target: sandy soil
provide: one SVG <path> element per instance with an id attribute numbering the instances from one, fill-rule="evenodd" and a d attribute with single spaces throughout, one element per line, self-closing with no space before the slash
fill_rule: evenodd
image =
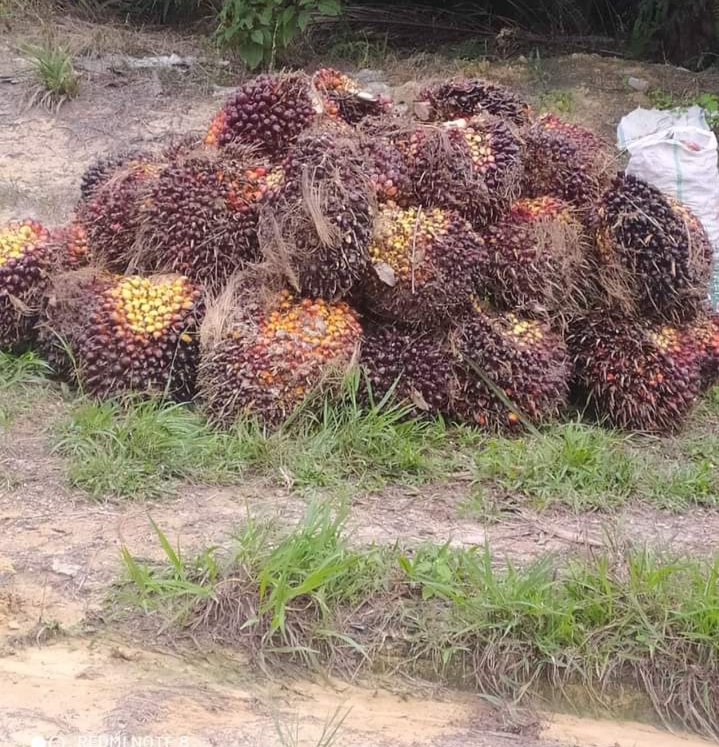
<path id="1" fill-rule="evenodd" d="M 186 485 L 175 498 L 153 503 L 95 502 L 67 487 L 62 461 L 50 454 L 46 429 L 49 417 L 63 405 L 52 398 L 0 435 L 0 745 L 30 745 L 33 737 L 60 735 L 72 746 L 84 735 L 112 733 L 170 738 L 169 745 L 279 745 L 273 723 L 298 726 L 298 745 L 316 744 L 326 720 L 339 708 L 351 708 L 342 726 L 340 745 L 430 745 L 450 747 L 557 744 L 642 746 L 701 745 L 702 740 L 662 734 L 649 727 L 543 715 L 540 726 L 523 728 L 476 696 L 425 697 L 336 683 L 270 682 L 256 674 L 234 653 L 203 660 L 194 655 L 154 650 L 151 645 L 114 641 L 93 622 L 120 567 L 119 548 L 125 544 L 135 555 L 154 557 L 159 552 L 147 515 L 188 550 L 224 542 L 248 510 L 292 521 L 302 516 L 306 502 L 280 487 L 257 482 L 225 490 Z M 52 223 L 67 219 L 79 195 L 79 177 L 96 156 L 125 148 L 156 147 L 166 136 L 203 128 L 221 102 L 205 79 L 202 88 L 191 84 L 195 71 L 131 71 L 116 57 L 85 61 L 80 96 L 55 114 L 27 106 L 26 64 L 14 51 L 16 40 L 0 37 L 0 220 L 30 216 Z M 719 531 L 719 516 L 701 510 L 678 516 L 635 508 L 612 516 L 516 513 L 488 526 L 463 517 L 461 508 L 468 486 L 461 483 L 435 488 L 392 490 L 380 496 L 357 491 L 349 524 L 357 542 L 418 542 L 430 539 L 474 545 L 490 544 L 497 558 L 525 562 L 544 553 L 589 552 L 607 542 L 645 542 L 708 554 Z M 519 60 L 480 71 L 535 95 L 538 90 L 570 90 L 574 104 L 573 118 L 588 122 L 610 139 L 620 115 L 647 100 L 642 94 L 627 90 L 624 81 L 628 74 L 646 78 L 654 85 L 679 91 L 709 84 L 683 71 L 584 56 L 544 61 L 540 70 Z M 386 71 L 386 80 L 404 95 L 413 87 L 418 66 L 395 64 Z"/>

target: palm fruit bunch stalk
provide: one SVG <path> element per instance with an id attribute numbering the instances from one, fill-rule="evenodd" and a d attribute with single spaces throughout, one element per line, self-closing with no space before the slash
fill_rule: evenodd
<path id="1" fill-rule="evenodd" d="M 363 276 L 369 264 L 368 249 L 376 207 L 366 171 L 366 164 L 354 139 L 346 136 L 343 131 L 318 129 L 303 133 L 283 163 L 281 184 L 266 195 L 260 215 L 260 243 L 266 266 L 277 271 L 302 295 L 335 300 L 347 294 Z"/>
<path id="2" fill-rule="evenodd" d="M 529 123 L 530 106 L 509 88 L 486 80 L 473 78 L 457 78 L 427 87 L 421 91 L 415 107 L 419 117 L 435 120 L 449 120 L 469 117 L 479 114 L 490 114 L 518 126 L 524 126 Z"/>
<path id="3" fill-rule="evenodd" d="M 148 183 L 142 207 L 142 217 L 138 232 L 139 252 L 133 265 L 143 271 L 162 271 L 182 274 L 209 287 L 219 287 L 232 274 L 249 262 L 257 261 L 259 254 L 257 231 L 260 201 L 269 188 L 266 181 L 270 167 L 250 149 L 233 146 L 219 151 L 203 148 L 182 152 L 160 169 L 157 175 Z"/>
<path id="4" fill-rule="evenodd" d="M 367 394 L 376 405 L 389 396 L 394 400 L 410 406 L 414 415 L 447 413 L 449 408 L 449 383 L 452 371 L 452 360 L 441 338 L 429 332 L 405 329 L 389 324 L 367 326 L 363 337 L 361 357 L 362 370 L 367 384 Z"/>
<path id="5" fill-rule="evenodd" d="M 265 426 L 276 426 L 289 416 L 317 387 L 326 382 L 331 374 L 347 368 L 354 359 L 362 332 L 356 313 L 345 302 L 331 303 L 321 299 L 299 299 L 284 290 L 267 305 L 257 301 L 243 303 L 232 315 L 219 333 L 213 331 L 207 338 L 203 327 L 203 351 L 198 374 L 199 401 L 209 420 L 215 424 L 225 427 L 244 417 L 255 418 Z"/>
<path id="6" fill-rule="evenodd" d="M 90 301 L 90 312 L 83 317 L 86 324 L 73 330 L 67 337 L 77 363 L 77 375 L 81 386 L 86 393 L 99 398 L 104 398 L 130 392 L 134 393 L 167 395 L 184 401 L 193 395 L 199 344 L 199 325 L 203 311 L 202 292 L 185 277 L 168 275 L 149 277 L 134 275 L 98 280 Z"/>
<path id="7" fill-rule="evenodd" d="M 566 402 L 569 382 L 569 363 L 566 347 L 561 337 L 550 330 L 549 326 L 539 321 L 522 318 L 513 313 L 491 314 L 476 306 L 461 322 L 452 334 L 451 343 L 456 359 L 453 381 L 451 387 L 451 404 L 454 415 L 462 421 L 498 431 L 512 431 L 556 417 Z"/>
<path id="8" fill-rule="evenodd" d="M 111 270 L 125 272 L 135 249 L 148 182 L 154 179 L 163 166 L 159 160 L 136 159 L 122 163 L 108 176 L 97 181 L 85 198 L 80 201 L 76 211 L 76 221 L 84 228 L 91 251 Z"/>
<path id="9" fill-rule="evenodd" d="M 436 126 L 420 126 L 409 139 L 405 152 L 417 196 L 421 204 L 431 207 L 438 206 L 456 210 L 471 222 L 478 229 L 501 217 L 519 195 L 523 166 L 520 141 L 501 120 L 485 117 L 476 117 L 469 120 L 457 120 Z"/>
<path id="10" fill-rule="evenodd" d="M 85 170 L 81 178 L 80 190 L 82 199 L 88 200 L 96 189 L 124 167 L 131 167 L 157 160 L 148 153 L 140 151 L 134 151 L 127 153 L 120 153 L 99 159 Z"/>
<path id="11" fill-rule="evenodd" d="M 617 428 L 656 433 L 668 432 L 678 429 L 699 395 L 701 384 L 701 360 L 695 345 L 689 345 L 682 329 L 666 324 L 652 324 L 602 312 L 595 312 L 574 321 L 568 336 L 568 344 L 574 363 L 574 390 L 579 405 L 590 409 L 600 419 Z"/>
<path id="12" fill-rule="evenodd" d="M 593 215 L 593 226 L 596 231 L 596 253 L 601 289 L 614 304 L 628 313 L 636 312 L 648 318 L 689 321 L 704 307 L 711 270 L 712 248 L 700 223 L 686 208 L 671 200 L 653 186 L 631 175 L 618 174 L 599 201 Z"/>
<path id="13" fill-rule="evenodd" d="M 357 81 L 351 77 L 332 68 L 321 68 L 315 72 L 312 78 L 312 84 L 322 100 L 325 113 L 331 116 L 338 116 L 346 122 L 353 125 L 358 123 L 366 117 L 379 116 L 387 112 L 391 106 L 391 100 L 386 97 L 373 94 L 369 91 L 363 90 Z"/>
<path id="14" fill-rule="evenodd" d="M 46 283 L 51 261 L 51 251 L 49 243 L 49 232 L 38 222 L 28 219 L 20 221 L 12 221 L 0 227 L 0 347 L 5 348 L 28 342 L 31 337 L 39 302 Z"/>
<path id="15" fill-rule="evenodd" d="M 314 91 L 309 76 L 299 72 L 261 75 L 243 84 L 226 101 L 223 107 L 214 118 L 205 137 L 205 144 L 224 147 L 232 143 L 255 146 L 273 158 L 281 157 L 322 110 L 322 105 Z"/>
<path id="16" fill-rule="evenodd" d="M 578 300 L 579 271 L 584 259 L 582 248 L 582 227 L 569 203 L 554 197 L 520 199 L 514 203 L 508 216 L 498 223 L 487 227 L 482 234 L 488 257 L 479 277 L 479 290 L 490 297 L 495 307 L 505 310 L 527 309 L 535 313 L 548 313 L 554 315 L 567 311 L 572 302 Z"/>
<path id="17" fill-rule="evenodd" d="M 371 264 L 362 283 L 361 296 L 366 310 L 375 316 L 404 323 L 423 323 L 430 326 L 440 324 L 470 304 L 474 281 L 480 268 L 484 265 L 482 240 L 473 230 L 470 224 L 454 212 L 437 208 L 428 209 L 411 207 L 404 209 L 391 205 L 384 205 L 380 210 L 376 231 L 369 248 Z"/>
<path id="18" fill-rule="evenodd" d="M 539 118 L 527 131 L 525 137 L 526 150 L 524 194 L 529 197 L 554 196 L 568 201 L 581 208 L 594 199 L 606 186 L 609 179 L 609 168 L 613 161 L 613 155 L 600 138 L 590 130 L 575 124 L 567 123 L 550 113 Z"/>

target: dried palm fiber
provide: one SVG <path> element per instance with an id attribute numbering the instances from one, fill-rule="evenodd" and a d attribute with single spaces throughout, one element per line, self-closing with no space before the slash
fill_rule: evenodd
<path id="1" fill-rule="evenodd" d="M 355 125 L 367 117 L 379 116 L 388 112 L 391 107 L 391 101 L 388 97 L 376 95 L 363 89 L 358 82 L 350 76 L 332 68 L 319 68 L 312 77 L 312 84 L 322 100 L 324 111 L 331 116 L 337 116 L 349 124 Z"/>
<path id="2" fill-rule="evenodd" d="M 112 175 L 124 168 L 130 168 L 146 163 L 152 163 L 158 159 L 146 151 L 130 151 L 102 157 L 89 166 L 82 175 L 80 187 L 82 200 L 88 200 L 96 189 L 109 179 Z"/>
<path id="3" fill-rule="evenodd" d="M 363 307 L 374 316 L 404 323 L 421 323 L 427 327 L 438 326 L 470 304 L 475 280 L 479 269 L 486 264 L 482 239 L 475 233 L 468 221 L 452 211 L 439 208 L 426 209 L 413 207 L 404 209 L 391 205 L 384 205 L 380 210 L 375 233 L 369 248 L 371 264 L 363 279 L 359 292 Z"/>
<path id="4" fill-rule="evenodd" d="M 252 149 L 232 145 L 220 150 L 203 147 L 180 150 L 148 183 L 142 206 L 142 216 L 130 267 L 145 271 L 158 271 L 179 273 L 210 288 L 218 288 L 238 269 L 259 258 L 257 231 L 260 201 L 269 188 L 267 182 L 270 166 Z"/>
<path id="5" fill-rule="evenodd" d="M 0 348 L 11 348 L 31 342 L 41 297 L 52 265 L 49 231 L 37 221 L 26 219 L 0 225 Z"/>
<path id="6" fill-rule="evenodd" d="M 509 210 L 511 203 L 519 196 L 523 167 L 521 142 L 501 120 L 488 117 L 476 117 L 469 120 L 457 120 L 436 125 L 419 126 L 410 139 L 405 151 L 418 201 L 428 207 L 443 207 L 455 210 L 466 218 L 478 229 L 498 219 Z"/>
<path id="7" fill-rule="evenodd" d="M 159 158 L 155 160 L 131 160 L 123 163 L 95 185 L 86 198 L 81 200 L 76 211 L 75 221 L 84 228 L 91 252 L 111 270 L 122 272 L 126 270 L 135 248 L 139 228 L 142 221 L 144 202 L 149 184 L 163 168 L 163 162 Z"/>
<path id="8" fill-rule="evenodd" d="M 49 305 L 47 337 L 63 342 L 72 353 L 77 379 L 83 391 L 94 397 L 103 398 L 129 393 L 166 395 L 181 400 L 189 399 L 193 393 L 199 347 L 199 327 L 203 311 L 202 292 L 185 277 L 177 275 L 131 276 L 111 276 L 90 268 L 65 275 L 55 283 L 55 297 Z"/>
<path id="9" fill-rule="evenodd" d="M 270 158 L 280 158 L 322 110 L 322 103 L 312 85 L 310 78 L 302 72 L 290 73 L 283 73 L 259 75 L 243 84 L 226 101 L 223 107 L 214 118 L 205 139 L 206 144 L 224 147 L 233 143 L 257 147 Z"/>
<path id="10" fill-rule="evenodd" d="M 592 215 L 592 222 L 596 235 L 597 278 L 601 291 L 613 306 L 622 309 L 626 315 L 639 315 L 653 319 L 687 321 L 693 319 L 705 306 L 711 269 L 712 249 L 701 224 L 687 209 L 664 195 L 655 187 L 631 175 L 618 174 L 601 197 Z"/>
<path id="11" fill-rule="evenodd" d="M 528 130 L 525 135 L 526 152 L 523 194 L 529 197 L 554 196 L 571 202 L 581 209 L 597 197 L 609 182 L 616 159 L 610 148 L 592 131 L 578 125 L 567 123 L 549 113 L 539 118 Z"/>
<path id="12" fill-rule="evenodd" d="M 672 325 L 633 320 L 614 313 L 598 311 L 575 320 L 570 329 L 568 345 L 574 364 L 574 390 L 577 403 L 593 412 L 598 418 L 617 428 L 654 433 L 670 432 L 679 428 L 698 396 L 701 385 L 701 358 L 696 347 L 688 342 L 683 330 Z"/>
<path id="13" fill-rule="evenodd" d="M 229 427 L 240 418 L 253 418 L 267 426 L 277 426 L 293 413 L 315 390 L 352 363 L 361 337 L 361 328 L 355 312 L 343 302 L 331 303 L 321 299 L 297 298 L 286 290 L 259 299 L 252 285 L 238 293 L 232 281 L 210 308 L 202 332 L 202 352 L 198 375 L 198 401 L 211 422 L 222 427 Z"/>
<path id="14" fill-rule="evenodd" d="M 341 131 L 321 129 L 307 132 L 300 137 L 283 164 L 283 177 L 279 186 L 268 194 L 261 209 L 259 235 L 266 268 L 302 295 L 334 300 L 347 294 L 364 274 L 369 262 L 368 250 L 376 208 L 367 176 L 365 163 L 354 139 L 348 137 Z"/>
<path id="15" fill-rule="evenodd" d="M 475 78 L 456 78 L 426 87 L 420 92 L 416 106 L 418 117 L 434 120 L 449 120 L 469 117 L 479 114 L 487 114 L 492 115 L 518 126 L 524 126 L 529 123 L 530 106 L 509 88 L 486 80 Z"/>
<path id="16" fill-rule="evenodd" d="M 450 391 L 452 413 L 461 421 L 500 431 L 513 431 L 556 417 L 566 402 L 569 382 L 569 363 L 566 347 L 561 337 L 552 332 L 548 325 L 540 321 L 522 318 L 513 313 L 493 314 L 475 306 L 457 326 L 450 338 L 455 360 L 454 373 Z"/>
<path id="17" fill-rule="evenodd" d="M 370 324 L 365 327 L 361 350 L 361 365 L 367 388 L 365 395 L 370 396 L 375 404 L 382 402 L 386 397 L 411 406 L 413 415 L 447 413 L 449 408 L 449 384 L 452 372 L 452 358 L 448 351 L 441 334 L 404 328 L 389 324 Z"/>
<path id="18" fill-rule="evenodd" d="M 483 296 L 488 296 L 495 307 L 504 310 L 524 309 L 536 314 L 546 314 L 552 317 L 568 313 L 581 300 L 579 272 L 585 272 L 585 260 L 583 228 L 570 204 L 553 197 L 519 199 L 514 203 L 508 216 L 483 231 L 487 259 L 478 276 L 478 292 Z"/>

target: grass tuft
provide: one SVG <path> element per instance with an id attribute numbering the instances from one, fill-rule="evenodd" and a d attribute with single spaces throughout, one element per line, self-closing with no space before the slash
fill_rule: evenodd
<path id="1" fill-rule="evenodd" d="M 16 417 L 27 411 L 44 391 L 47 383 L 47 376 L 51 374 L 51 370 L 48 364 L 32 352 L 16 355 L 0 351 L 0 425 L 8 427 Z"/>
<path id="2" fill-rule="evenodd" d="M 285 426 L 274 432 L 265 431 L 254 421 L 239 422 L 230 432 L 214 431 L 192 407 L 151 400 L 79 401 L 57 434 L 54 451 L 69 458 L 68 472 L 71 483 L 95 496 L 155 497 L 174 491 L 178 481 L 224 484 L 234 483 L 248 473 L 273 477 L 293 489 L 338 488 L 361 483 L 364 489 L 379 488 L 390 482 L 419 483 L 448 476 L 461 461 L 461 455 L 453 450 L 452 435 L 443 422 L 410 420 L 408 408 L 383 402 L 368 406 L 358 402 L 356 384 L 350 384 L 340 399 L 326 400 L 317 415 L 308 409 L 297 413 Z"/>
<path id="3" fill-rule="evenodd" d="M 29 45 L 24 50 L 25 54 L 31 64 L 36 83 L 35 87 L 31 90 L 30 101 L 31 105 L 38 104 L 52 111 L 56 111 L 67 101 L 77 96 L 79 89 L 79 80 L 73 65 L 72 56 L 68 50 L 54 43 L 49 42 L 43 45 Z"/>
<path id="4" fill-rule="evenodd" d="M 262 660 L 285 661 L 326 668 L 336 674 L 354 674 L 362 667 L 387 667 L 409 675 L 423 674 L 442 681 L 474 686 L 493 696 L 519 698 L 551 689 L 572 698 L 575 684 L 603 704 L 609 691 L 625 687 L 642 693 L 661 716 L 715 738 L 719 733 L 719 560 L 711 562 L 665 558 L 645 551 L 555 562 L 550 556 L 528 567 L 496 566 L 489 551 L 429 544 L 410 551 L 398 546 L 355 548 L 347 541 L 342 521 L 325 508 L 311 507 L 305 520 L 284 535 L 268 527 L 249 526 L 228 553 L 212 549 L 190 560 L 164 548 L 169 560 L 162 566 L 147 566 L 125 554 L 129 575 L 124 597 L 132 610 L 141 607 L 164 624 L 168 619 L 192 634 L 247 648 Z"/>

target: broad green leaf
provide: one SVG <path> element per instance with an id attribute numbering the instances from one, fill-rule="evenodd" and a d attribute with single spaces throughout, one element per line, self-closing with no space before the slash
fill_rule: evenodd
<path id="1" fill-rule="evenodd" d="M 341 9 L 341 4 L 336 0 L 318 0 L 317 7 L 318 12 L 327 16 L 339 16 Z"/>
<path id="2" fill-rule="evenodd" d="M 242 60 L 252 69 L 257 68 L 262 62 L 264 58 L 264 46 L 256 43 L 250 40 L 247 40 L 238 47 L 238 52 Z"/>

